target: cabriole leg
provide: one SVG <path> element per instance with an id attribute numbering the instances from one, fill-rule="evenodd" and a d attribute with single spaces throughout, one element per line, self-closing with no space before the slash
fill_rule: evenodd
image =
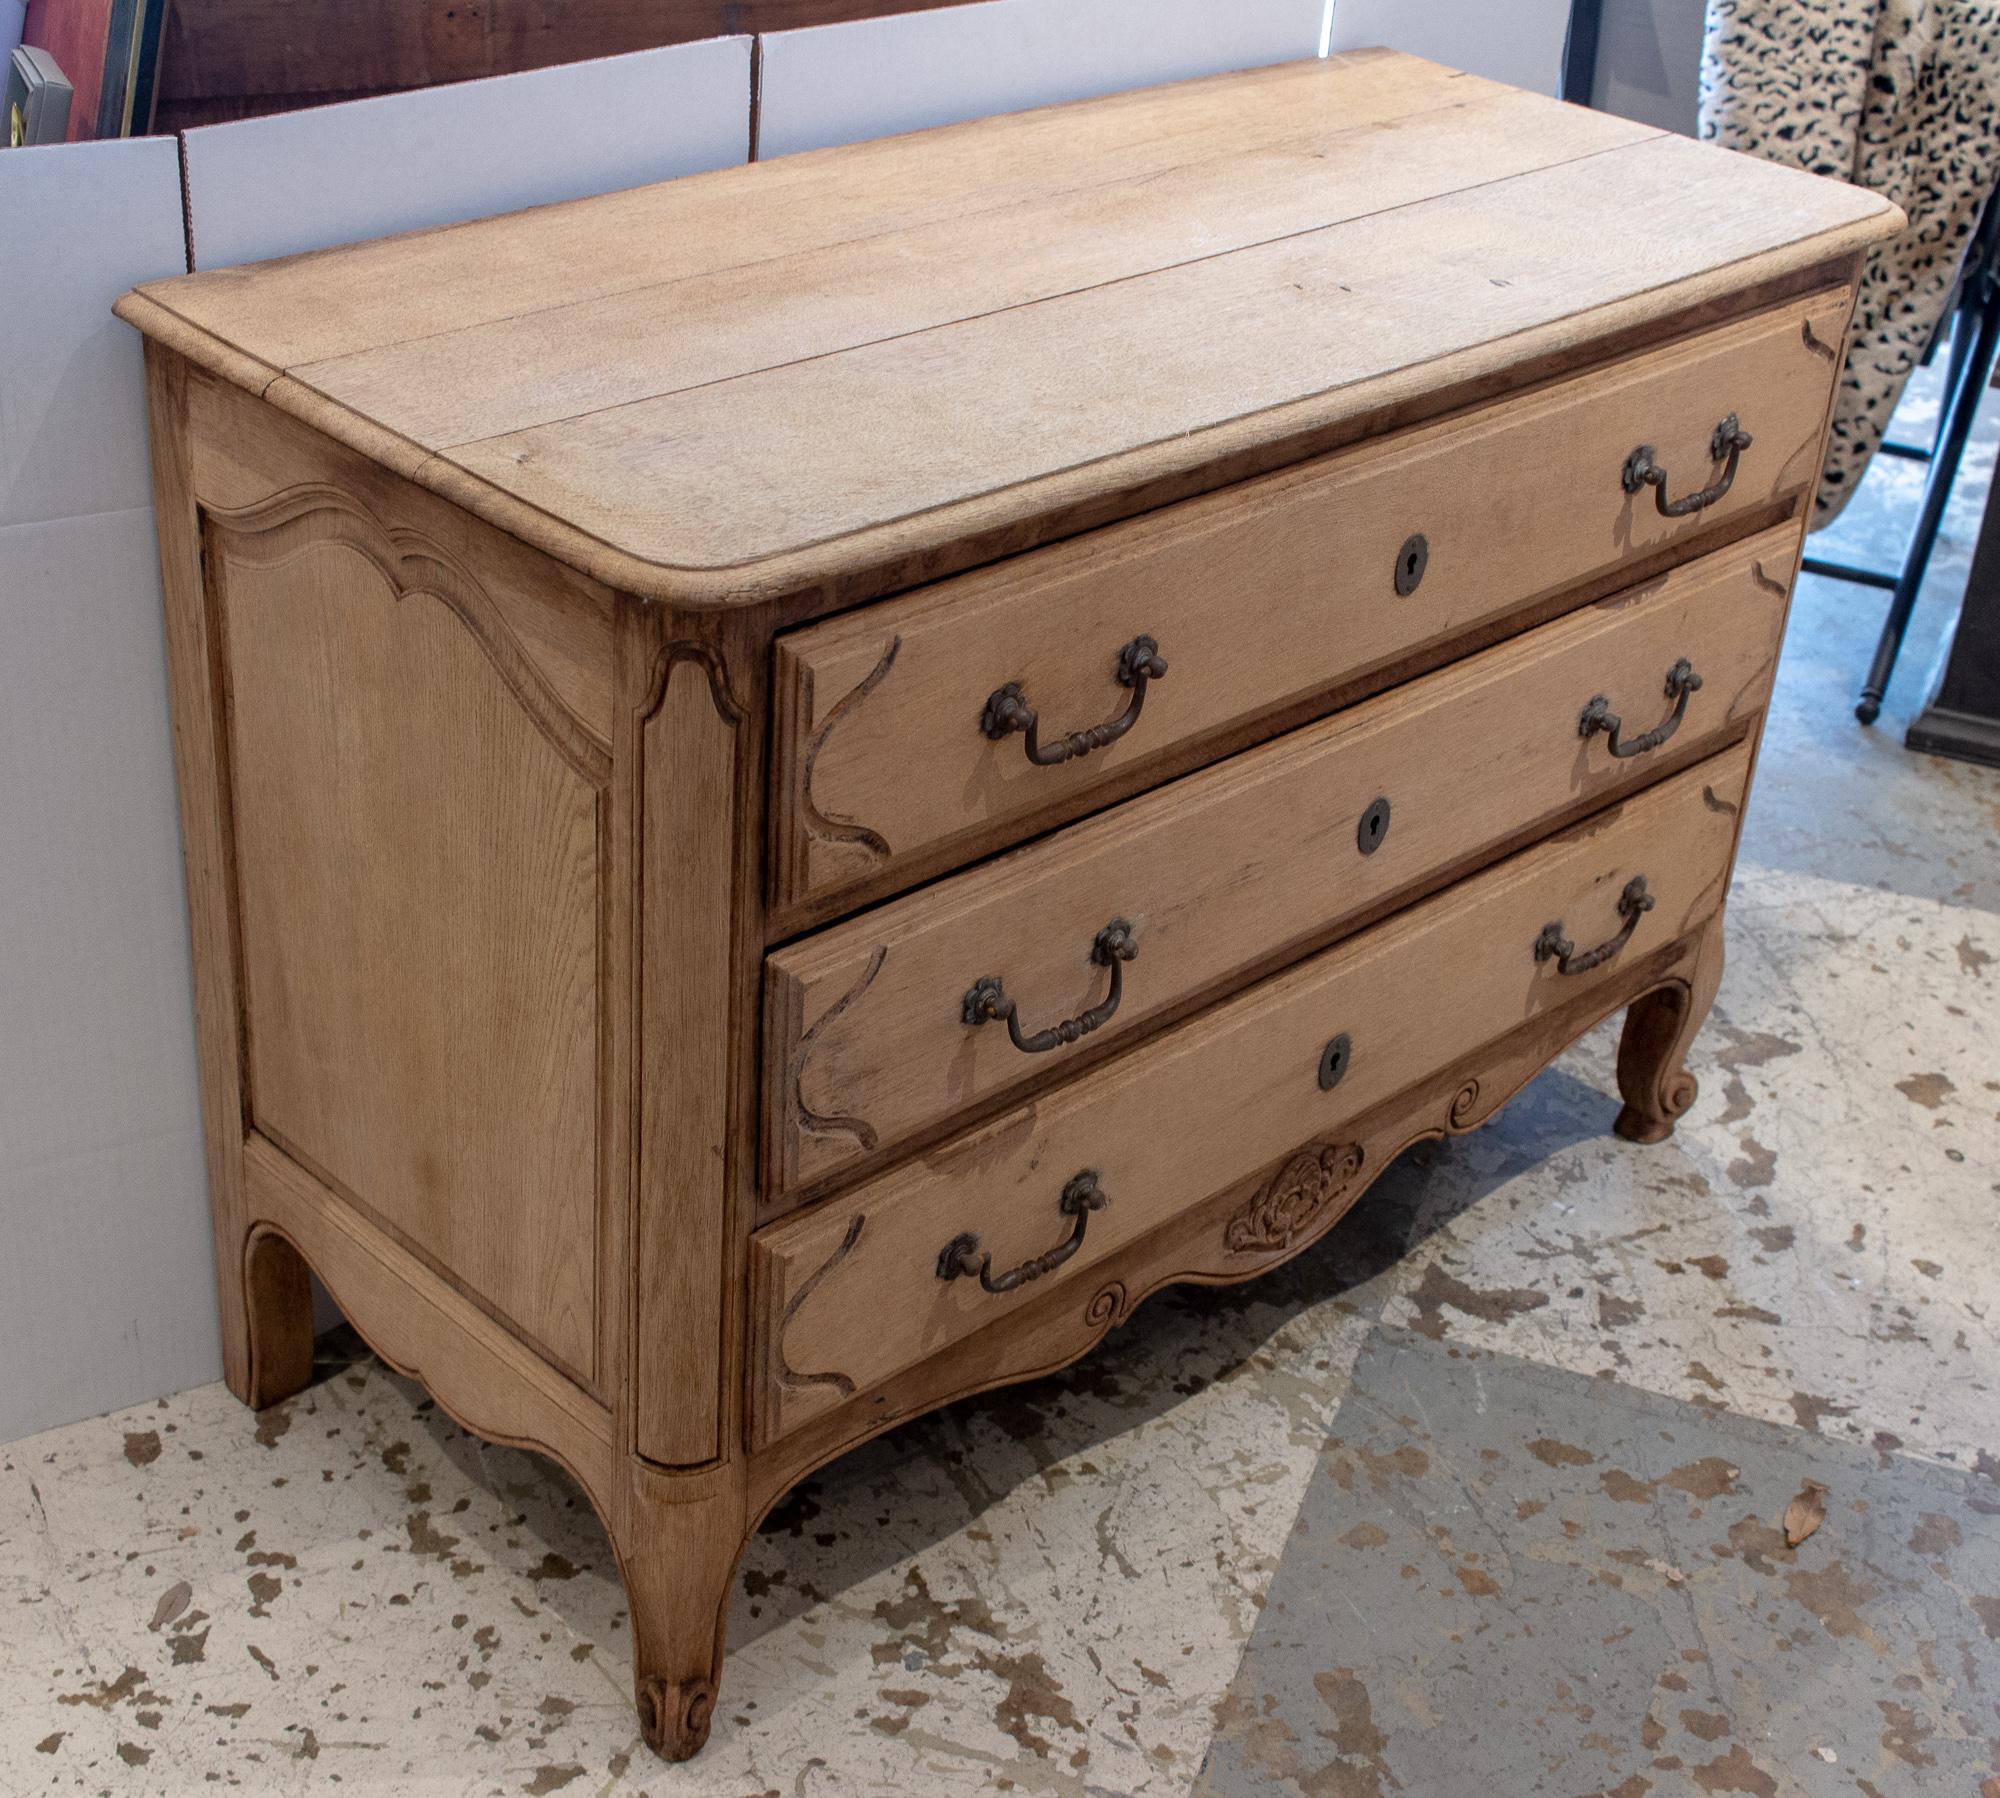
<path id="1" fill-rule="evenodd" d="M 1614 1125 L 1619 1136 L 1642 1144 L 1665 1140 L 1696 1097 L 1697 1081 L 1684 1065 L 1688 1049 L 1712 1007 L 1723 968 L 1722 922 L 1719 914 L 1704 927 L 1679 978 L 1636 999 L 1628 1010 L 1617 1061 L 1618 1083 L 1625 1103 Z"/>
<path id="2" fill-rule="evenodd" d="M 739 1493 L 732 1491 L 685 1504 L 636 1499 L 618 1550 L 632 1622 L 636 1705 L 643 1736 L 657 1754 L 675 1762 L 697 1754 L 707 1740 L 715 1702 L 735 1573 L 744 1540 L 744 1516 Z"/>

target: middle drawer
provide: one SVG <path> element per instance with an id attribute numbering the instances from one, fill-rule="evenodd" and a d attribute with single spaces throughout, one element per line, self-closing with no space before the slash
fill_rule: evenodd
<path id="1" fill-rule="evenodd" d="M 1080 1057 L 1082 1041 L 1115 1037 L 1213 996 L 1399 898 L 1485 860 L 1740 732 L 1765 702 L 1775 661 L 1799 527 L 1789 523 L 950 879 L 774 952 L 766 963 L 765 1183 L 774 1194 L 806 1186 Z M 1700 685 L 1673 676 L 1684 661 Z"/>

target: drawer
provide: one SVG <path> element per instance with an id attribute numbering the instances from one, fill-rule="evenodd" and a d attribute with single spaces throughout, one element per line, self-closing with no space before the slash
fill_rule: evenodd
<path id="1" fill-rule="evenodd" d="M 752 1240 L 754 1409 L 759 1440 L 768 1442 L 1062 1284 L 1086 1280 L 1096 1262 L 1257 1170 L 1615 975 L 1623 961 L 1675 942 L 1716 910 L 1725 890 L 1751 751 L 1742 743 L 1243 993 L 1124 1056 L 844 1196 L 762 1230 Z M 1011 1291 L 991 1292 L 972 1274 L 947 1275 L 987 1254 L 995 1277 L 1045 1256 L 1074 1235 L 1083 1237 L 1067 1258 Z M 1611 952 L 1571 973 L 1535 952 L 1546 926 L 1559 920 L 1572 943 Z M 1654 903 L 1642 913 L 1626 900 L 1641 875 Z M 1322 1066 L 1335 1039 L 1346 1039 L 1330 1088 Z M 977 1249 L 951 1256 L 962 1236 L 977 1238 Z M 1076 1209 L 1087 1192 L 1102 1208 Z"/>
<path id="2" fill-rule="evenodd" d="M 1260 721 L 1295 722 L 1315 707 L 1448 659 L 1459 641 L 1492 638 L 1566 590 L 1620 584 L 1617 572 L 1734 520 L 1766 516 L 1810 485 L 1848 302 L 1835 292 L 1790 304 L 1521 395 L 1137 518 L 785 636 L 776 648 L 772 884 L 779 919 L 806 922 L 921 879 L 1251 740 Z M 1677 504 L 1721 483 L 1730 464 L 1711 461 L 1712 439 L 1727 414 L 1752 436 L 1725 493 L 1681 518 L 1660 515 L 1658 496 Z M 1030 763 L 1020 705 L 1036 714 L 1045 756 L 1068 734 L 1108 725 L 1116 738 L 1055 766 Z M 1666 472 L 1665 485 L 1626 492 L 1622 470 L 1642 444 Z M 1128 646 L 1150 637 L 1167 672 L 1142 684 Z M 1013 688 L 1020 706 L 988 703 Z"/>
<path id="3" fill-rule="evenodd" d="M 774 953 L 767 959 L 765 1182 L 774 1193 L 806 1186 L 1009 1090 L 1049 1076 L 1102 1040 L 1133 1031 L 1330 938 L 1343 926 L 1717 746 L 1763 707 L 1776 657 L 1799 528 L 1788 523 L 1351 709 Z M 980 981 L 997 981 L 1016 1016 L 968 1023 L 964 1007 Z M 1578 735 L 1584 706 L 1601 694 L 1622 725 L 1615 755 L 1608 734 Z M 1096 961 L 1098 935 L 1119 920 L 1129 927 L 1130 961 Z M 1034 1049 L 1015 1044 L 1095 1012 L 1091 1034 Z M 1665 691 L 1669 673 L 1684 658 L 1703 683 L 1682 701 Z M 1651 751 L 1637 739 L 1669 731 Z"/>

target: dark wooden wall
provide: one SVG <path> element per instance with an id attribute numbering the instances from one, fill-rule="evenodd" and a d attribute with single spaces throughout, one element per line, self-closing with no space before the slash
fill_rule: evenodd
<path id="1" fill-rule="evenodd" d="M 960 0 L 171 0 L 165 22 L 153 129 L 160 131 L 523 70 L 722 35 L 766 32 L 964 3 Z"/>

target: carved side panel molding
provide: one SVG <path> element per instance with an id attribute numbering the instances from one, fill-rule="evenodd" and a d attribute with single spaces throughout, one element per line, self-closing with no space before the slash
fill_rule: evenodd
<path id="1" fill-rule="evenodd" d="M 333 543 L 365 558 L 400 600 L 427 596 L 455 614 L 541 731 L 581 776 L 602 790 L 610 781 L 609 749 L 562 703 L 480 582 L 446 549 L 416 529 L 381 523 L 345 490 L 325 483 L 309 482 L 292 486 L 259 503 L 239 508 L 205 507 L 203 516 L 231 537 L 230 560 L 248 568 L 274 570 Z"/>
<path id="2" fill-rule="evenodd" d="M 603 1139 L 598 1115 L 609 750 L 564 702 L 488 588 L 451 549 L 327 481 L 301 480 L 253 504 L 204 511 L 204 601 L 229 702 L 220 759 L 230 825 L 245 1115 L 267 1139 L 581 1387 L 604 1391 L 600 1293 Z M 501 1059 L 479 1047 L 504 1036 L 518 1053 Z"/>

